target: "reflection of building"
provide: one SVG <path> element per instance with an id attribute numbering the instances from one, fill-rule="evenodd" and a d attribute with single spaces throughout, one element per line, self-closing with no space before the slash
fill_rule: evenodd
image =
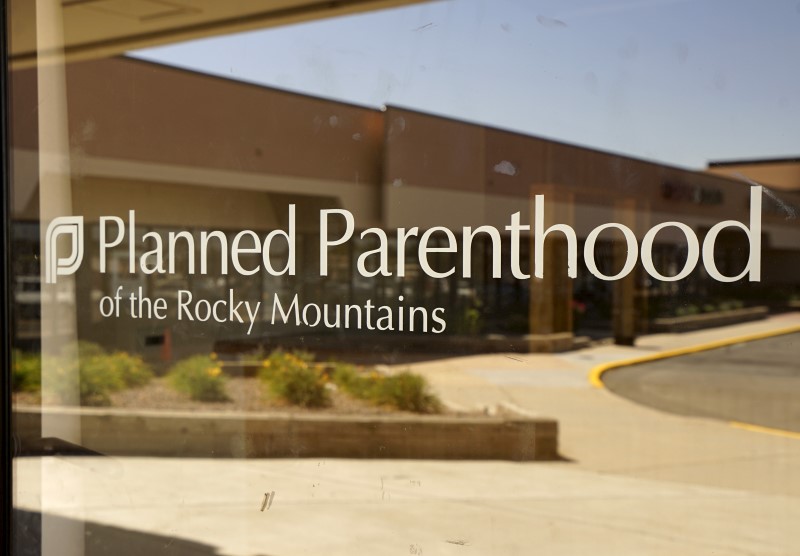
<path id="1" fill-rule="evenodd" d="M 648 281 L 640 270 L 619 282 L 599 282 L 582 267 L 575 281 L 566 278 L 565 250 L 556 236 L 546 243 L 544 280 L 515 280 L 507 267 L 500 278 L 491 278 L 491 244 L 485 237 L 473 244 L 472 278 L 433 279 L 420 272 L 414 257 L 407 257 L 404 276 L 362 277 L 353 270 L 358 253 L 374 248 L 369 239 L 352 241 L 332 251 L 329 277 L 319 277 L 319 209 L 344 208 L 353 213 L 358 229 L 370 228 L 494 226 L 502 230 L 514 212 L 530 224 L 532 195 L 546 195 L 548 222 L 572 225 L 582 243 L 592 229 L 606 222 L 621 222 L 641 235 L 659 222 L 677 220 L 691 226 L 700 238 L 713 224 L 726 219 L 748 220 L 748 185 L 725 177 L 689 171 L 393 107 L 379 111 L 121 58 L 72 64 L 67 67 L 68 117 L 71 152 L 73 212 L 95 224 L 101 216 L 126 216 L 134 208 L 140 235 L 150 230 L 269 230 L 285 227 L 288 203 L 298 206 L 299 259 L 297 277 L 222 275 L 212 267 L 207 274 L 187 274 L 185 260 L 174 274 L 129 274 L 127 248 L 121 247 L 111 255 L 107 274 L 98 274 L 98 226 L 87 231 L 87 255 L 77 281 L 80 336 L 130 348 L 159 345 L 169 327 L 176 346 L 242 337 L 241 328 L 178 323 L 173 315 L 164 321 L 102 320 L 97 309 L 100 298 L 122 285 L 128 292 L 142 287 L 149 297 L 174 298 L 177 289 L 189 289 L 201 298 L 216 299 L 234 287 L 240 297 L 268 301 L 274 292 L 298 294 L 306 301 L 396 303 L 400 294 L 416 305 L 445 307 L 449 333 L 528 334 L 529 349 L 568 348 L 576 325 L 608 328 L 623 342 L 645 329 L 649 318 L 683 303 L 732 298 L 789 295 L 800 281 L 797 225 L 778 212 L 765 210 L 762 284 L 717 284 L 705 278 L 701 267 L 679 284 Z M 16 188 L 15 215 L 20 221 L 37 219 L 36 127 L 16 125 L 13 139 Z M 659 235 L 653 259 L 664 274 L 676 273 L 685 257 L 685 243 L 679 231 L 670 228 Z M 744 235 L 732 233 L 719 237 L 717 259 L 721 272 L 735 275 L 748 258 Z M 36 113 L 33 72 L 17 71 L 12 79 L 14 114 Z M 597 266 L 612 274 L 626 256 L 611 233 L 597 242 Z M 258 337 L 307 332 L 261 323 L 255 332 Z M 458 255 L 439 252 L 433 262 L 443 268 L 461 265 Z M 522 268 L 528 273 L 532 254 L 529 240 L 520 245 Z M 785 206 L 800 206 L 800 195 L 780 193 Z M 503 237 L 503 252 L 509 249 L 509 237 Z M 414 253 L 414 238 L 406 246 Z"/>
<path id="2" fill-rule="evenodd" d="M 772 188 L 783 191 L 800 192 L 800 158 L 788 158 L 784 159 L 768 159 L 725 161 L 714 161 L 709 163 L 709 173 L 741 179 L 750 179 L 762 183 L 767 184 Z"/>

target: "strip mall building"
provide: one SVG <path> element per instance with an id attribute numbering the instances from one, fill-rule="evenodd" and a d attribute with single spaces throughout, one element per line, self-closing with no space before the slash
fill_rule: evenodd
<path id="1" fill-rule="evenodd" d="M 705 172 L 691 171 L 395 107 L 376 110 L 180 70 L 125 58 L 115 58 L 67 65 L 67 121 L 45 123 L 69 138 L 71 181 L 59 212 L 85 216 L 87 258 L 75 277 L 75 303 L 80 338 L 135 351 L 162 349 L 166 335 L 177 350 L 190 351 L 240 343 L 323 342 L 323 338 L 362 337 L 372 346 L 391 336 L 398 347 L 467 338 L 473 349 L 490 336 L 496 349 L 569 349 L 578 333 L 608 334 L 625 343 L 648 330 L 655 318 L 710 303 L 782 306 L 800 287 L 800 233 L 796 218 L 800 205 L 800 165 L 795 161 L 715 163 Z M 487 236 L 473 242 L 471 277 L 465 278 L 458 254 L 441 252 L 430 257 L 433 268 L 458 268 L 449 278 L 433 278 L 422 272 L 414 255 L 406 257 L 403 275 L 365 277 L 355 271 L 357 255 L 375 247 L 372 237 L 350 241 L 330 251 L 328 277 L 319 273 L 319 211 L 344 208 L 352 213 L 359 230 L 380 227 L 393 239 L 395 229 L 446 227 L 460 233 L 464 226 L 508 226 L 510 214 L 519 213 L 523 223 L 531 224 L 534 194 L 546 196 L 546 223 L 571 225 L 581 245 L 593 229 L 609 221 L 625 224 L 640 238 L 658 222 L 679 221 L 691 227 L 701 241 L 711 226 L 726 219 L 748 223 L 750 186 L 743 176 L 770 188 L 763 200 L 761 283 L 721 284 L 709 279 L 701 265 L 680 283 L 652 280 L 640 267 L 620 281 L 596 280 L 581 261 L 576 280 L 567 277 L 567 243 L 556 233 L 545 242 L 544 279 L 515 280 L 505 255 L 500 279 L 492 276 L 492 245 Z M 444 308 L 448 331 L 439 338 L 427 335 L 318 330 L 260 321 L 249 336 L 244 329 L 207 323 L 201 339 L 197 325 L 178 321 L 173 310 L 165 321 L 102 318 L 98 300 L 119 288 L 171 299 L 180 288 L 211 301 L 234 289 L 240 297 L 268 302 L 276 293 L 314 303 L 385 303 Z M 222 274 L 218 268 L 190 275 L 185 259 L 172 274 L 129 274 L 127 249 L 114 250 L 106 274 L 98 273 L 99 217 L 124 216 L 135 209 L 139 232 L 181 230 L 260 230 L 285 229 L 289 204 L 297 208 L 298 259 L 296 276 Z M 14 201 L 18 246 L 39 241 L 39 181 L 37 146 L 46 129 L 17 124 L 12 142 L 14 180 L 25 189 Z M 686 260 L 686 237 L 675 227 L 661 231 L 653 248 L 654 265 L 665 275 L 676 275 Z M 747 263 L 750 248 L 744 233 L 733 230 L 717 237 L 715 260 L 721 273 L 736 276 Z M 622 236 L 611 231 L 600 236 L 594 251 L 598 268 L 610 276 L 620 269 L 627 253 Z M 12 72 L 13 113 L 36 115 L 37 103 L 32 69 Z M 35 339 L 39 326 L 32 296 L 28 314 L 18 314 L 18 334 Z M 520 246 L 521 269 L 529 274 L 533 252 L 528 234 Z M 41 272 L 34 258 L 17 261 L 33 285 Z M 505 235 L 502 250 L 508 253 L 510 237 Z M 446 248 L 443 233 L 434 240 Z M 414 254 L 414 237 L 405 246 Z M 25 283 L 17 289 L 24 299 Z"/>

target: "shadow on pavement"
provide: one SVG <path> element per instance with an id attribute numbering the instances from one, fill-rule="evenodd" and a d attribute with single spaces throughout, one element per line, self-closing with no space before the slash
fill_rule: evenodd
<path id="1" fill-rule="evenodd" d="M 200 543 L 89 522 L 83 522 L 63 517 L 48 515 L 48 522 L 55 528 L 62 527 L 71 529 L 83 527 L 84 535 L 84 556 L 112 555 L 117 556 L 136 556 L 153 554 L 175 556 L 219 556 L 220 554 L 215 547 Z M 18 556 L 41 556 L 41 513 L 13 509 L 13 553 Z"/>

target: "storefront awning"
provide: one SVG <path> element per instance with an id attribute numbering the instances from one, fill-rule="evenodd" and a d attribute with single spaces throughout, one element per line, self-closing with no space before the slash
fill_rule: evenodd
<path id="1" fill-rule="evenodd" d="M 345 0 L 329 1 L 307 0 L 229 0 L 222 2 L 215 0 L 62 0 L 61 5 L 64 33 L 64 52 L 69 60 L 74 60 L 113 56 L 131 50 L 223 34 L 234 33 L 416 3 L 425 0 Z M 24 67 L 33 65 L 36 60 L 36 30 L 32 23 L 37 20 L 33 15 L 38 6 L 60 0 L 12 0 L 9 6 L 15 22 L 26 22 L 30 25 L 12 25 L 10 41 L 11 67 Z"/>

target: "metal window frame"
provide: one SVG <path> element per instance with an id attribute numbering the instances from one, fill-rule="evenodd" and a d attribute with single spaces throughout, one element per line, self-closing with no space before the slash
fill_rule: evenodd
<path id="1" fill-rule="evenodd" d="M 0 0 L 0 170 L 0 210 L 2 221 L 0 225 L 0 253 L 2 257 L 0 277 L 0 317 L 2 321 L 2 336 L 0 350 L 2 361 L 0 368 L 0 536 L 0 553 L 11 554 L 12 548 L 12 468 L 11 385 L 11 308 L 10 303 L 11 271 L 10 184 L 10 178 L 8 143 L 9 114 L 7 89 L 8 83 L 8 47 L 7 4 L 4 0 Z"/>

